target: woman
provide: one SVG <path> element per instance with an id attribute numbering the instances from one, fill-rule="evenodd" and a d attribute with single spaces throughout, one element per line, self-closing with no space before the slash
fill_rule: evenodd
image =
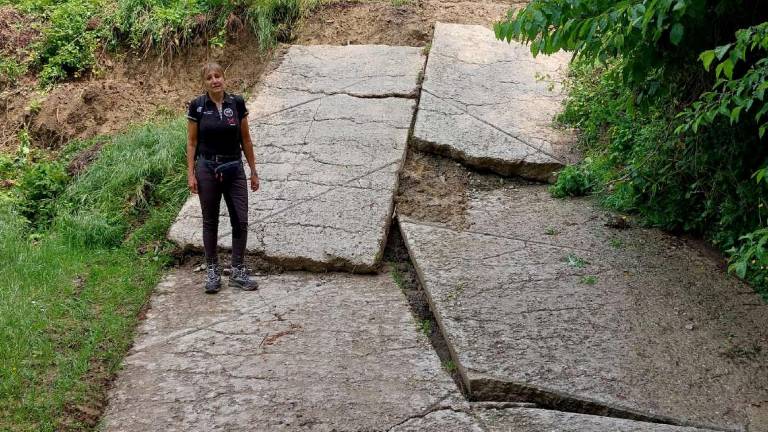
<path id="1" fill-rule="evenodd" d="M 220 201 L 223 196 L 229 212 L 232 229 L 232 245 L 230 286 L 250 291 L 256 289 L 258 285 L 249 275 L 243 263 L 248 227 L 248 195 L 246 178 L 241 156 L 242 150 L 249 166 L 251 190 L 255 192 L 259 189 L 259 180 L 255 167 L 255 158 L 247 121 L 248 112 L 242 97 L 225 93 L 224 70 L 216 62 L 203 65 L 201 74 L 206 92 L 190 102 L 188 114 L 188 135 L 187 150 L 188 184 L 190 191 L 199 195 L 203 220 L 203 239 L 207 268 L 204 292 L 212 294 L 218 292 L 221 286 L 221 268 L 218 262 L 217 243 Z"/>

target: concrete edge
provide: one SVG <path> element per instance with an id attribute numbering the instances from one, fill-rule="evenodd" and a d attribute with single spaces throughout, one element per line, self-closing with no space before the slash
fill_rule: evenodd
<path id="1" fill-rule="evenodd" d="M 462 364 L 443 322 L 443 318 L 425 282 L 424 273 L 414 256 L 408 241 L 407 235 L 401 223 L 420 225 L 418 221 L 397 215 L 398 225 L 413 266 L 425 292 L 431 310 L 447 344 L 452 359 L 456 364 L 461 377 L 467 391 L 467 398 L 471 403 L 492 402 L 531 403 L 542 409 L 554 410 L 607 417 L 686 427 L 691 427 L 728 432 L 744 432 L 739 428 L 730 428 L 660 415 L 646 413 L 620 405 L 574 395 L 546 387 L 535 387 L 530 385 L 496 379 L 469 369 Z"/>
<path id="2" fill-rule="evenodd" d="M 471 383 L 465 368 L 459 359 L 458 355 L 445 330 L 445 326 L 443 322 L 443 318 L 439 310 L 435 308 L 435 303 L 429 291 L 426 287 L 424 273 L 417 261 L 413 257 L 413 251 L 409 244 L 407 233 L 403 228 L 401 222 L 410 222 L 407 218 L 402 221 L 397 213 L 395 216 L 397 220 L 399 229 L 413 266 L 420 282 L 423 288 L 429 305 L 439 329 L 442 334 L 448 348 L 451 358 L 457 367 L 465 388 L 469 397 L 472 394 Z"/>
<path id="3" fill-rule="evenodd" d="M 555 173 L 564 167 L 564 164 L 557 162 L 542 164 L 513 163 L 499 159 L 486 157 L 475 157 L 467 155 L 464 151 L 455 148 L 449 145 L 435 143 L 418 137 L 413 135 L 411 141 L 415 148 L 423 152 L 435 154 L 452 159 L 470 168 L 480 171 L 489 171 L 506 177 L 517 176 L 529 180 L 550 183 L 554 183 L 556 178 Z M 542 172 L 548 173 L 545 176 Z"/>

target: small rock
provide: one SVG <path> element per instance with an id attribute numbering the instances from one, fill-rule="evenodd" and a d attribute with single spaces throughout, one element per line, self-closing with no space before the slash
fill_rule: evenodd
<path id="1" fill-rule="evenodd" d="M 196 272 L 201 272 L 206 270 L 206 266 L 205 264 L 201 264 L 196 267 L 195 267 L 193 271 Z"/>
<path id="2" fill-rule="evenodd" d="M 630 227 L 629 218 L 626 216 L 613 215 L 609 215 L 606 221 L 604 226 L 617 229 L 626 229 Z"/>
<path id="3" fill-rule="evenodd" d="M 686 324 L 685 327 L 687 330 L 693 330 L 694 328 L 694 324 L 690 323 L 688 324 Z"/>

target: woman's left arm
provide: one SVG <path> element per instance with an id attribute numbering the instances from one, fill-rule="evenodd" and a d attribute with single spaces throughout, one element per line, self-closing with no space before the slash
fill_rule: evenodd
<path id="1" fill-rule="evenodd" d="M 259 189 L 259 180 L 255 165 L 255 158 L 253 146 L 250 135 L 247 116 L 242 118 L 240 126 L 242 141 L 242 148 L 250 170 L 251 190 L 255 192 Z"/>

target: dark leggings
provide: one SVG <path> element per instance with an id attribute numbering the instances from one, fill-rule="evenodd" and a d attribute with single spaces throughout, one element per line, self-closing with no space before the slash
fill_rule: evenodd
<path id="1" fill-rule="evenodd" d="M 207 263 L 214 263 L 218 261 L 217 256 L 218 227 L 221 197 L 223 196 L 228 209 L 232 228 L 232 247 L 231 266 L 237 266 L 243 263 L 243 257 L 247 241 L 248 221 L 248 200 L 247 183 L 244 170 L 241 164 L 239 173 L 231 179 L 222 181 L 217 180 L 213 171 L 216 164 L 199 158 L 196 163 L 196 177 L 198 185 L 198 193 L 202 210 L 203 222 L 203 242 Z"/>

